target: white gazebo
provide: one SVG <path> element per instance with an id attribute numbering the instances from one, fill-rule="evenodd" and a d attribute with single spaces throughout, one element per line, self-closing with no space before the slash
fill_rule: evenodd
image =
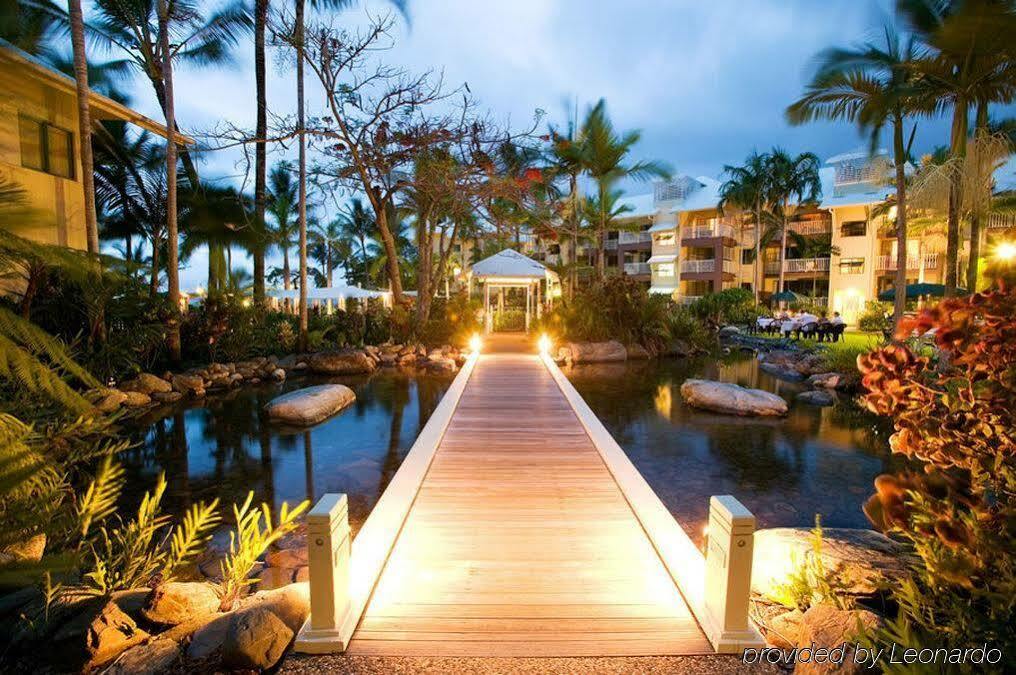
<path id="1" fill-rule="evenodd" d="M 505 289 L 525 289 L 525 331 L 529 331 L 533 313 L 538 319 L 542 314 L 543 303 L 552 303 L 554 285 L 560 282 L 558 275 L 542 264 L 512 249 L 506 249 L 473 265 L 470 271 L 470 282 L 475 279 L 484 285 L 484 314 L 485 332 L 490 333 L 493 329 L 493 316 L 490 310 L 491 290 L 499 291 L 503 295 Z"/>
<path id="2" fill-rule="evenodd" d="M 386 308 L 391 306 L 392 296 L 389 291 L 376 291 L 353 286 L 334 286 L 336 287 L 308 288 L 307 292 L 308 306 L 313 307 L 324 307 L 326 314 L 332 314 L 335 308 L 345 311 L 347 307 L 347 300 L 366 300 L 374 298 L 379 299 Z M 285 300 L 291 300 L 295 306 L 299 299 L 299 289 L 291 289 L 289 290 L 269 290 L 267 293 L 277 308 Z"/>

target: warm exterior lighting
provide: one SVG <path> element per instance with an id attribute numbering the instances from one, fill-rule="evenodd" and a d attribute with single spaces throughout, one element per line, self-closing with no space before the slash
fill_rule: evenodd
<path id="1" fill-rule="evenodd" d="M 252 302 L 250 298 L 245 298 L 242 302 L 242 306 L 246 308 L 251 306 Z"/>
<path id="2" fill-rule="evenodd" d="M 195 295 L 200 295 L 198 296 L 204 295 L 205 291 L 203 287 L 201 286 L 197 286 L 195 290 Z"/>
<path id="3" fill-rule="evenodd" d="M 994 256 L 999 260 L 1008 263 L 1016 259 L 1016 242 L 1000 242 L 995 248 Z"/>
<path id="4" fill-rule="evenodd" d="M 474 353 L 479 353 L 482 345 L 482 342 L 479 334 L 474 334 L 470 339 L 469 344 L 470 350 Z"/>
<path id="5" fill-rule="evenodd" d="M 542 334 L 538 342 L 538 346 L 541 354 L 549 354 L 552 346 L 552 341 L 550 337 L 546 334 Z"/>
<path id="6" fill-rule="evenodd" d="M 461 268 L 457 266 L 456 265 L 453 269 L 453 273 L 454 277 L 458 277 L 461 273 Z"/>

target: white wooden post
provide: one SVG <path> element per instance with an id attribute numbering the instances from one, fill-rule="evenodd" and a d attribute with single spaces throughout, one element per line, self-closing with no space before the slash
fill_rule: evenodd
<path id="1" fill-rule="evenodd" d="M 295 645 L 297 651 L 308 653 L 328 653 L 345 651 L 347 645 L 340 635 L 350 609 L 350 559 L 351 535 L 348 520 L 347 495 L 330 493 L 323 496 L 308 514 L 307 521 L 308 530 L 307 539 L 309 559 L 310 615 L 298 634 Z"/>
<path id="2" fill-rule="evenodd" d="M 525 320 L 525 332 L 528 333 L 530 328 L 530 318 L 531 296 L 531 284 L 527 284 L 526 289 L 526 297 Z"/>
<path id="3" fill-rule="evenodd" d="M 738 653 L 747 648 L 760 647 L 765 643 L 748 616 L 755 521 L 754 515 L 733 496 L 711 496 L 706 559 L 705 588 L 705 612 L 709 625 L 707 635 L 718 653 Z"/>

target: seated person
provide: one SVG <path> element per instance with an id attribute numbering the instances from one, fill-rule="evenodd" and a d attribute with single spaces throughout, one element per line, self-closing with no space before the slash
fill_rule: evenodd
<path id="1" fill-rule="evenodd" d="M 783 337 L 788 338 L 790 337 L 792 332 L 798 328 L 798 324 L 797 323 L 792 315 L 787 315 L 781 322 L 780 326 Z"/>
<path id="2" fill-rule="evenodd" d="M 830 324 L 829 339 L 833 342 L 839 341 L 845 330 L 846 326 L 845 321 L 843 320 L 838 312 L 834 312 L 833 318 L 831 319 Z"/>
<path id="3" fill-rule="evenodd" d="M 816 331 L 819 342 L 823 342 L 829 333 L 832 325 L 824 312 L 823 311 L 816 324 Z"/>

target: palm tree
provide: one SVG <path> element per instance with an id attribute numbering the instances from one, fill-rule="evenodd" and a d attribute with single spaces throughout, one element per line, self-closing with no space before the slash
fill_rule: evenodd
<path id="1" fill-rule="evenodd" d="M 162 104 L 165 115 L 167 131 L 166 144 L 167 184 L 167 200 L 166 204 L 168 257 L 167 263 L 168 291 L 171 315 L 168 322 L 167 343 L 170 359 L 173 364 L 178 364 L 181 358 L 181 341 L 178 314 L 180 310 L 180 299 L 178 257 L 179 250 L 177 212 L 177 160 L 175 106 L 173 90 L 172 65 L 172 54 L 170 50 L 169 11 L 165 0 L 158 0 L 158 41 L 163 60 L 159 71 L 162 96 Z"/>
<path id="2" fill-rule="evenodd" d="M 587 196 L 583 204 L 583 217 L 590 223 L 604 231 L 610 231 L 622 228 L 617 222 L 622 217 L 633 210 L 630 204 L 619 203 L 625 191 L 618 189 L 612 189 L 605 192 L 599 192 L 595 195 Z"/>
<path id="3" fill-rule="evenodd" d="M 339 217 L 326 224 L 318 222 L 313 223 L 308 234 L 311 244 L 310 255 L 321 265 L 324 278 L 328 287 L 332 287 L 333 277 L 333 271 L 348 258 L 351 250 L 351 241 L 345 234 L 343 227 L 343 222 Z"/>
<path id="4" fill-rule="evenodd" d="M 68 0 L 69 13 L 79 127 L 79 149 L 81 168 L 81 177 L 85 203 L 84 211 L 88 252 L 97 255 L 99 250 L 91 137 L 90 131 L 92 127 L 90 110 L 87 60 L 85 46 L 84 23 L 81 0 Z"/>
<path id="5" fill-rule="evenodd" d="M 256 97 L 254 207 L 254 225 L 261 235 L 262 245 L 253 254 L 253 294 L 255 304 L 260 305 L 265 301 L 265 262 L 266 250 L 269 243 L 266 222 L 267 162 L 267 150 L 266 146 L 267 126 L 266 65 L 265 59 L 266 31 L 269 4 L 268 0 L 254 0 L 254 56 Z"/>
<path id="6" fill-rule="evenodd" d="M 819 160 L 815 154 L 808 152 L 792 157 L 782 148 L 774 148 L 768 156 L 767 166 L 769 191 L 769 201 L 773 206 L 778 218 L 781 240 L 779 258 L 779 275 L 778 292 L 784 292 L 785 258 L 790 216 L 805 205 L 817 202 L 821 195 L 821 183 L 819 175 Z"/>
<path id="7" fill-rule="evenodd" d="M 895 283 L 894 324 L 903 318 L 906 299 L 907 221 L 906 166 L 910 143 L 905 141 L 905 120 L 919 110 L 914 83 L 914 63 L 924 56 L 916 50 L 911 38 L 901 38 L 890 25 L 884 28 L 884 45 L 868 42 L 851 49 L 828 49 L 821 54 L 818 72 L 806 89 L 805 95 L 787 109 L 787 117 L 791 124 L 800 124 L 816 119 L 842 119 L 857 123 L 861 130 L 869 134 L 872 153 L 876 150 L 883 127 L 889 124 L 892 128 L 895 181 L 897 264 Z M 916 124 L 911 134 L 911 143 Z"/>
<path id="8" fill-rule="evenodd" d="M 29 54 L 51 61 L 58 57 L 55 47 L 57 37 L 62 35 L 67 26 L 68 17 L 60 6 L 52 0 L 3 0 L 0 4 L 0 38 Z"/>
<path id="9" fill-rule="evenodd" d="M 575 117 L 570 120 L 565 131 L 561 132 L 551 126 L 549 130 L 551 145 L 550 155 L 551 159 L 551 171 L 556 175 L 567 176 L 568 188 L 567 197 L 561 210 L 566 226 L 570 249 L 570 263 L 568 292 L 570 297 L 574 294 L 578 281 L 578 249 L 582 217 L 582 195 L 578 185 L 579 177 L 582 172 L 582 146 L 579 136 L 579 128 L 576 110 Z"/>
<path id="10" fill-rule="evenodd" d="M 266 203 L 267 212 L 274 221 L 271 237 L 271 242 L 281 250 L 283 257 L 283 282 L 285 291 L 291 289 L 291 271 L 289 259 L 289 252 L 293 245 L 296 232 L 296 225 L 293 220 L 294 210 L 298 198 L 297 187 L 293 182 L 291 164 L 284 160 L 274 166 L 268 180 L 269 184 Z"/>
<path id="11" fill-rule="evenodd" d="M 237 0 L 219 9 L 206 18 L 195 4 L 178 0 L 167 4 L 166 30 L 168 34 L 164 45 L 160 40 L 158 8 L 148 0 L 95 0 L 93 7 L 98 19 L 91 25 L 91 37 L 104 46 L 121 50 L 137 70 L 144 74 L 151 84 L 164 114 L 169 103 L 163 71 L 167 63 L 178 62 L 204 66 L 228 64 L 232 59 L 232 49 L 252 28 L 251 18 L 245 3 Z M 185 147 L 178 152 L 188 180 L 195 186 L 198 182 L 198 175 L 192 158 Z"/>
<path id="12" fill-rule="evenodd" d="M 362 266 L 362 283 L 367 284 L 369 277 L 368 242 L 371 238 L 376 227 L 373 211 L 365 206 L 360 198 L 356 197 L 350 200 L 349 205 L 338 215 L 338 220 L 343 236 L 355 242 L 359 251 L 359 256 Z"/>
<path id="13" fill-rule="evenodd" d="M 967 151 L 969 107 L 999 102 L 1011 102 L 1016 91 L 1016 70 L 1012 67 L 1014 52 L 1012 35 L 1016 34 L 1016 4 L 1008 0 L 897 0 L 897 10 L 915 34 L 930 51 L 926 56 L 916 61 L 915 68 L 926 97 L 937 112 L 951 107 L 953 111 L 950 144 L 951 157 L 958 161 Z M 952 182 L 948 209 L 945 284 L 947 297 L 956 294 L 960 240 L 960 213 L 963 196 L 961 172 L 955 172 Z"/>
<path id="14" fill-rule="evenodd" d="M 598 246 L 597 259 L 597 276 L 602 279 L 605 273 L 605 257 L 607 213 L 604 209 L 609 201 L 607 194 L 618 180 L 627 178 L 642 181 L 656 177 L 669 178 L 669 169 L 663 164 L 653 161 L 641 161 L 628 165 L 625 160 L 632 148 L 641 139 L 641 131 L 635 130 L 618 135 L 607 113 L 605 100 L 601 99 L 588 112 L 582 126 L 581 137 L 583 170 L 595 181 L 597 189 L 597 203 L 602 207 L 594 221 Z"/>
<path id="15" fill-rule="evenodd" d="M 729 178 L 721 185 L 718 207 L 722 214 L 727 205 L 744 210 L 750 210 L 754 218 L 755 241 L 754 248 L 753 286 L 755 303 L 758 304 L 761 290 L 760 267 L 763 211 L 767 204 L 769 190 L 768 181 L 768 155 L 753 151 L 742 166 L 725 165 L 724 172 Z"/>

